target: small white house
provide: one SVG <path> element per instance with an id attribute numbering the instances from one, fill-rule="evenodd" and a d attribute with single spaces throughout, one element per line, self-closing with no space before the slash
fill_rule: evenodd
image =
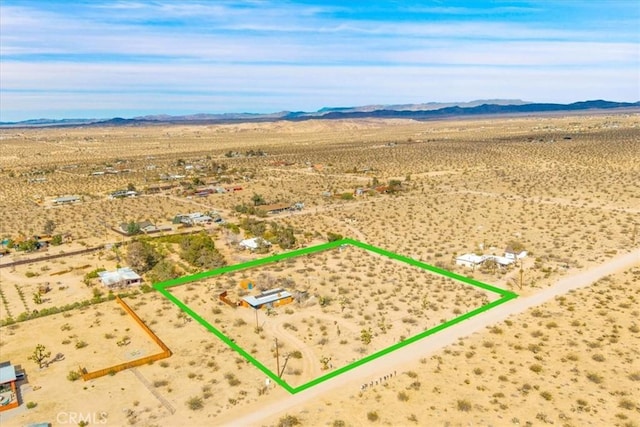
<path id="1" fill-rule="evenodd" d="M 174 222 L 178 222 L 189 225 L 202 225 L 209 224 L 216 221 L 212 216 L 198 212 L 178 215 L 174 218 Z"/>
<path id="2" fill-rule="evenodd" d="M 64 196 L 62 197 L 58 197 L 53 200 L 53 204 L 57 205 L 71 204 L 79 202 L 81 200 L 79 196 Z"/>
<path id="3" fill-rule="evenodd" d="M 469 253 L 456 257 L 456 265 L 464 266 L 470 268 L 474 268 L 481 264 L 485 261 L 486 257 L 478 255 L 471 253 Z"/>
<path id="4" fill-rule="evenodd" d="M 123 267 L 125 268 L 120 268 L 114 271 L 104 271 L 97 273 L 103 285 L 107 286 L 109 288 L 119 287 L 123 287 L 140 284 L 142 282 L 142 278 L 129 267 Z"/>
<path id="5" fill-rule="evenodd" d="M 244 249 L 248 249 L 252 251 L 257 249 L 262 246 L 263 247 L 267 246 L 267 247 L 271 246 L 271 243 L 259 237 L 255 237 L 250 239 L 245 239 L 241 241 L 240 240 L 239 246 Z"/>
<path id="6" fill-rule="evenodd" d="M 515 260 L 511 258 L 493 255 L 488 257 L 487 258 L 495 261 L 499 266 L 504 267 L 514 263 Z"/>

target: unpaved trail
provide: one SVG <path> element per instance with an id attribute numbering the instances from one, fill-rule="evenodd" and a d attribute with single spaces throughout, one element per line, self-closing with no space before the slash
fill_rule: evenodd
<path id="1" fill-rule="evenodd" d="M 228 413 L 215 421 L 216 425 L 235 425 L 242 426 L 262 424 L 266 419 L 288 411 L 294 411 L 311 400 L 326 397 L 334 390 L 350 387 L 357 392 L 362 384 L 380 376 L 388 374 L 396 370 L 400 371 L 407 365 L 463 338 L 514 315 L 525 311 L 572 290 L 588 286 L 603 277 L 640 264 L 640 248 L 635 248 L 633 251 L 613 258 L 602 264 L 560 279 L 554 285 L 528 297 L 517 298 L 497 307 L 451 327 L 441 332 L 395 351 L 390 355 L 377 359 L 294 395 L 289 395 L 281 391 L 261 407 L 256 405 L 251 413 L 246 413 L 246 408 Z"/>

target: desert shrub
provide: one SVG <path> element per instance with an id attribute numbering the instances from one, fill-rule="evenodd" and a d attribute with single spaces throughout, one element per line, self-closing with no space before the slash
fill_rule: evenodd
<path id="1" fill-rule="evenodd" d="M 542 366 L 538 364 L 534 364 L 530 366 L 530 370 L 536 373 L 540 373 L 542 370 Z"/>
<path id="2" fill-rule="evenodd" d="M 153 282 L 161 282 L 176 278 L 180 276 L 180 274 L 173 263 L 166 259 L 162 259 L 157 262 L 149 272 L 149 279 Z"/>
<path id="3" fill-rule="evenodd" d="M 397 396 L 398 400 L 404 402 L 409 400 L 409 396 L 406 392 L 402 391 L 400 391 Z"/>
<path id="4" fill-rule="evenodd" d="M 67 378 L 70 381 L 74 381 L 78 380 L 81 376 L 80 372 L 75 370 L 69 371 Z"/>
<path id="5" fill-rule="evenodd" d="M 127 252 L 126 259 L 129 266 L 139 274 L 143 274 L 154 268 L 162 258 L 152 244 L 145 240 L 139 240 L 130 243 L 127 248 Z"/>
<path id="6" fill-rule="evenodd" d="M 301 424 L 300 420 L 296 417 L 292 415 L 285 415 L 278 420 L 278 422 L 277 426 L 280 427 L 290 427 L 294 426 L 299 425 Z"/>
<path id="7" fill-rule="evenodd" d="M 377 411 L 371 411 L 367 413 L 367 419 L 372 422 L 374 422 L 378 420 L 379 418 Z"/>
<path id="8" fill-rule="evenodd" d="M 199 410 L 203 408 L 204 406 L 203 400 L 201 397 L 195 396 L 190 398 L 189 398 L 186 403 L 190 410 Z"/>
<path id="9" fill-rule="evenodd" d="M 241 382 L 234 374 L 229 372 L 229 373 L 224 374 L 225 380 L 226 378 L 230 386 L 236 386 L 240 384 Z"/>
<path id="10" fill-rule="evenodd" d="M 328 242 L 329 242 L 335 241 L 343 239 L 343 236 L 340 234 L 331 232 L 327 232 L 327 238 Z"/>
<path id="11" fill-rule="evenodd" d="M 416 381 L 413 382 L 406 388 L 414 390 L 419 390 L 421 386 L 421 382 L 416 380 Z"/>
<path id="12" fill-rule="evenodd" d="M 191 264 L 198 267 L 206 269 L 214 269 L 225 265 L 224 257 L 216 250 L 213 240 L 205 232 L 195 234 L 182 236 L 180 244 L 181 250 L 180 257 Z"/>
<path id="13" fill-rule="evenodd" d="M 27 409 L 32 409 L 36 407 L 37 405 L 38 404 L 32 401 L 31 401 L 26 404 Z"/>
<path id="14" fill-rule="evenodd" d="M 544 391 L 540 393 L 540 395 L 541 397 L 548 401 L 552 400 L 552 396 L 550 392 L 546 391 Z"/>
<path id="15" fill-rule="evenodd" d="M 461 399 L 463 400 L 457 400 L 457 408 L 459 411 L 466 412 L 470 411 L 472 408 L 472 404 L 467 400 Z"/>
<path id="16" fill-rule="evenodd" d="M 633 410 L 634 409 L 636 405 L 635 404 L 632 400 L 625 398 L 624 398 L 619 401 L 619 407 L 629 410 Z"/>
<path id="17" fill-rule="evenodd" d="M 590 381 L 596 384 L 600 384 L 603 382 L 603 378 L 602 376 L 598 374 L 593 372 L 589 372 L 586 376 Z"/>
<path id="18" fill-rule="evenodd" d="M 82 340 L 78 340 L 75 345 L 76 349 L 84 348 L 85 347 L 89 345 L 84 341 Z"/>

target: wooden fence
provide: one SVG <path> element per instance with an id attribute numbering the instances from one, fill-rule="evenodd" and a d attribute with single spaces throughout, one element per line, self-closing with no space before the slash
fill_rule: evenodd
<path id="1" fill-rule="evenodd" d="M 80 250 L 70 252 L 66 252 L 52 255 L 48 255 L 40 257 L 28 259 L 23 259 L 4 264 L 0 264 L 0 269 L 10 267 L 26 264 L 41 262 L 50 260 L 60 258 L 88 253 L 106 248 L 103 246 L 94 247 Z"/>
<path id="2" fill-rule="evenodd" d="M 91 372 L 87 372 L 85 368 L 81 369 L 82 378 L 85 381 L 107 375 L 112 375 L 123 370 L 139 366 L 169 357 L 173 354 L 171 351 L 158 336 L 154 334 L 151 330 L 124 301 L 120 297 L 116 297 L 116 300 L 124 309 L 152 339 L 163 351 L 159 353 L 119 364 Z"/>
<path id="3" fill-rule="evenodd" d="M 235 303 L 228 298 L 227 297 L 227 292 L 226 290 L 220 294 L 219 295 L 219 300 L 230 306 L 234 308 L 237 308 L 238 304 Z"/>

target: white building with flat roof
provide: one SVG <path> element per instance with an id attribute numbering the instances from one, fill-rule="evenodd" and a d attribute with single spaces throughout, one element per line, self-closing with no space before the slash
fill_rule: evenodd
<path id="1" fill-rule="evenodd" d="M 456 257 L 456 265 L 464 266 L 470 268 L 474 268 L 481 264 L 485 261 L 486 257 L 478 255 L 471 253 L 469 253 Z"/>
<path id="2" fill-rule="evenodd" d="M 249 239 L 245 239 L 241 241 L 240 240 L 239 246 L 242 248 L 251 250 L 255 250 L 262 246 L 263 247 L 267 247 L 271 246 L 271 243 L 262 238 L 258 237 L 256 237 Z"/>
<path id="3" fill-rule="evenodd" d="M 98 275 L 103 285 L 107 286 L 109 288 L 124 287 L 141 284 L 143 278 L 128 267 L 123 268 L 120 268 L 114 271 L 107 271 L 99 272 Z"/>

